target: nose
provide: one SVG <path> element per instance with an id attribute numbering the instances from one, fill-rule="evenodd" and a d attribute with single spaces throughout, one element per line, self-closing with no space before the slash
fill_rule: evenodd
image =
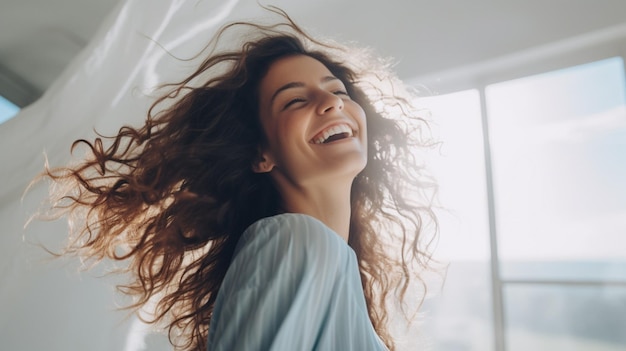
<path id="1" fill-rule="evenodd" d="M 326 113 L 331 112 L 336 109 L 337 110 L 342 110 L 344 106 L 344 102 L 341 97 L 331 92 L 323 92 L 320 98 L 320 101 L 318 105 L 318 115 L 322 115 Z"/>

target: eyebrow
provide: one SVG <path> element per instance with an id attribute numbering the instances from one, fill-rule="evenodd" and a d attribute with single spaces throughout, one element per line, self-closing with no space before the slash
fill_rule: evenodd
<path id="1" fill-rule="evenodd" d="M 306 85 L 302 82 L 291 82 L 282 86 L 275 91 L 270 100 L 270 107 L 273 103 L 273 102 L 278 94 L 288 89 L 296 88 L 300 87 L 304 87 Z M 336 77 L 332 76 L 326 76 L 321 79 L 321 83 L 326 83 L 332 81 L 339 80 L 341 80 Z"/>

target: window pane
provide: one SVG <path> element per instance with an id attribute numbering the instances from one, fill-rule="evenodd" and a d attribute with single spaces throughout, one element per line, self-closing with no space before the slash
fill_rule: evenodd
<path id="1" fill-rule="evenodd" d="M 434 253 L 435 258 L 449 265 L 443 283 L 441 276 L 434 275 L 429 281 L 428 290 L 430 295 L 420 310 L 426 320 L 420 329 L 426 336 L 427 349 L 435 351 L 488 351 L 494 349 L 490 270 L 489 236 L 482 126 L 479 94 L 476 89 L 456 93 L 420 99 L 418 105 L 430 111 L 432 132 L 442 144 L 428 155 L 417 155 L 426 158 L 426 163 L 439 185 L 439 198 L 442 208 L 436 209 L 440 227 L 440 231 Z M 411 350 L 416 348 L 417 343 L 407 343 L 404 348 Z"/>
<path id="2" fill-rule="evenodd" d="M 430 292 L 435 295 L 425 300 L 420 312 L 424 321 L 420 329 L 426 336 L 426 342 L 429 347 L 415 347 L 418 343 L 409 344 L 399 350 L 408 350 L 421 349 L 435 351 L 494 351 L 494 335 L 490 267 L 489 262 L 481 261 L 451 261 L 446 273 L 441 292 L 435 291 L 439 286 L 432 284 L 428 286 Z"/>
<path id="3" fill-rule="evenodd" d="M 505 287 L 504 292 L 506 324 L 506 343 L 508 351 L 547 350 L 592 351 L 623 351 L 626 340 L 626 287 L 588 286 L 535 286 L 513 285 Z"/>
<path id="4" fill-rule="evenodd" d="M 0 97 L 0 124 L 15 116 L 20 110 L 20 108 L 8 100 L 1 96 Z"/>
<path id="5" fill-rule="evenodd" d="M 535 280 L 550 281 L 554 280 L 598 282 L 605 281 L 626 281 L 626 263 L 622 261 L 599 260 L 595 261 L 587 260 L 573 261 L 549 261 L 505 261 L 501 262 L 501 274 L 505 279 L 522 280 Z"/>
<path id="6" fill-rule="evenodd" d="M 418 105 L 425 108 L 431 115 L 431 128 L 435 138 L 442 143 L 427 155 L 418 155 L 418 157 L 427 157 L 426 164 L 438 183 L 438 198 L 442 207 L 436 210 L 441 230 L 435 255 L 440 259 L 460 261 L 488 261 L 490 257 L 488 220 L 482 126 L 479 91 L 470 90 L 455 93 L 420 99 Z"/>
<path id="7" fill-rule="evenodd" d="M 517 278 L 512 275 L 541 275 L 548 278 L 605 279 L 624 279 L 626 275 L 626 180 L 626 116 L 624 66 L 622 58 L 609 59 L 489 86 L 486 90 L 492 160 L 496 218 L 500 257 L 506 263 L 503 267 L 504 278 Z M 581 269 L 577 262 L 588 262 L 596 268 Z M 536 269 L 531 269 L 523 262 L 532 262 Z"/>

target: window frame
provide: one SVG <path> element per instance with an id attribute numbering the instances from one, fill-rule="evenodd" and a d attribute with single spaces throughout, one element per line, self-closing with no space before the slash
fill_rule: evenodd
<path id="1" fill-rule="evenodd" d="M 626 24 L 624 24 L 538 47 L 479 63 L 415 78 L 408 81 L 414 85 L 423 86 L 439 95 L 474 89 L 478 90 L 480 101 L 480 109 L 482 126 L 485 173 L 490 251 L 490 262 L 491 275 L 494 347 L 495 351 L 507 351 L 506 338 L 506 323 L 504 293 L 505 286 L 519 284 L 531 285 L 548 284 L 568 286 L 596 286 L 601 285 L 626 286 L 626 281 L 587 281 L 572 279 L 555 280 L 519 279 L 504 279 L 501 274 L 498 247 L 498 238 L 495 203 L 489 125 L 485 90 L 488 85 L 549 72 L 618 56 L 622 58 L 626 67 Z"/>

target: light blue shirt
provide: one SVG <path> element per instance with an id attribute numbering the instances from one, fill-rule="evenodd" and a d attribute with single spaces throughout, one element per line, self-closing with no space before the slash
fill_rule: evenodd
<path id="1" fill-rule="evenodd" d="M 335 350 L 350 351 L 387 350 L 374 330 L 368 315 L 355 253 L 341 237 L 317 219 L 303 214 L 283 214 L 258 220 L 243 233 L 235 251 L 234 257 L 217 296 L 208 336 L 208 351 L 229 350 Z"/>

